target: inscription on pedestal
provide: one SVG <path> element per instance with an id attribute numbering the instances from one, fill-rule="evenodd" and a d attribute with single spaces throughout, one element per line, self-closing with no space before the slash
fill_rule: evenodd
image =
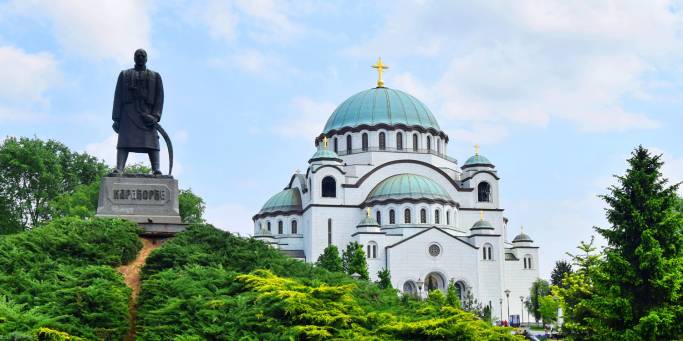
<path id="1" fill-rule="evenodd" d="M 109 193 L 109 199 L 115 204 L 156 205 L 164 205 L 168 202 L 170 195 L 170 191 L 168 187 L 163 185 L 152 185 L 130 184 L 120 183 L 122 184 L 114 184 Z"/>
<path id="2" fill-rule="evenodd" d="M 179 214 L 178 191 L 178 181 L 169 177 L 153 177 L 125 176 L 111 176 L 103 178 L 100 189 L 100 198 L 98 202 L 97 217 L 119 217 L 141 223 L 170 224 L 181 224 L 181 219 Z"/>

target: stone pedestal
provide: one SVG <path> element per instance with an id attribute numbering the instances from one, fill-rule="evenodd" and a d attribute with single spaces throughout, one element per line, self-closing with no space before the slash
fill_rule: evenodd
<path id="1" fill-rule="evenodd" d="M 96 217 L 116 217 L 130 220 L 137 223 L 145 229 L 145 234 L 154 235 L 171 235 L 184 230 L 186 225 L 181 222 L 178 199 L 179 194 L 178 187 L 178 181 L 171 176 L 156 176 L 137 174 L 126 174 L 118 176 L 110 176 L 104 177 L 101 183 Z"/>

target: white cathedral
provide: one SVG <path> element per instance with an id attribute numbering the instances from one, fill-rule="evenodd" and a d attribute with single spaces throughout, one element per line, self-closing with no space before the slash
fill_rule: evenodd
<path id="1" fill-rule="evenodd" d="M 407 93 L 383 86 L 381 70 L 387 67 L 379 61 L 374 67 L 380 71 L 378 86 L 353 95 L 336 108 L 328 120 L 323 131 L 315 140 L 317 151 L 310 159 L 305 173 L 296 172 L 282 191 L 271 197 L 254 217 L 255 237 L 291 256 L 309 262 L 315 262 L 327 246 L 334 244 L 342 251 L 353 240 L 364 246 L 371 280 L 377 280 L 377 272 L 385 268 L 390 270 L 392 285 L 402 291 L 424 296 L 429 289 L 445 290 L 450 280 L 454 281 L 462 295 L 469 290 L 482 304 L 491 306 L 493 316 L 518 322 L 523 309 L 521 300 L 527 297 L 533 281 L 538 278 L 539 250 L 528 235 L 520 233 L 509 242 L 507 220 L 499 203 L 499 175 L 493 163 L 477 151 L 462 165 L 447 155 L 449 137 L 440 127 L 431 111 L 419 100 Z"/>

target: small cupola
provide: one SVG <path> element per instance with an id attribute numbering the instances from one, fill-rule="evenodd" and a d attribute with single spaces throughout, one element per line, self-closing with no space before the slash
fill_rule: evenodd
<path id="1" fill-rule="evenodd" d="M 484 215 L 483 211 L 480 211 L 480 219 L 476 222 L 473 225 L 470 229 L 471 233 L 474 234 L 492 234 L 496 230 L 495 229 L 490 222 L 484 219 Z"/>
<path id="2" fill-rule="evenodd" d="M 533 243 L 533 241 L 529 235 L 525 234 L 523 230 L 523 226 L 521 227 L 521 231 L 517 236 L 516 235 L 512 241 L 512 243 L 516 246 L 531 246 Z"/>
<path id="3" fill-rule="evenodd" d="M 309 161 L 309 164 L 318 163 L 318 164 L 329 163 L 341 164 L 343 161 L 335 152 L 328 149 L 328 138 L 324 137 L 322 141 L 323 142 L 318 145 L 318 149 Z"/>
<path id="4" fill-rule="evenodd" d="M 484 156 L 479 153 L 479 145 L 475 145 L 475 155 L 474 155 L 467 159 L 463 166 L 461 167 L 462 169 L 473 168 L 495 168 L 491 161 Z"/>
<path id="5" fill-rule="evenodd" d="M 366 213 L 364 217 L 359 223 L 357 226 L 357 229 L 362 232 L 375 232 L 379 231 L 380 226 L 376 219 L 372 216 L 372 211 L 370 207 L 366 207 Z"/>

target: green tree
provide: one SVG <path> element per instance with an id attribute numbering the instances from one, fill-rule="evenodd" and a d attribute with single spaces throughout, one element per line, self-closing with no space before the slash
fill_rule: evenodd
<path id="1" fill-rule="evenodd" d="M 15 230 L 28 229 L 51 218 L 49 203 L 61 194 L 74 191 L 78 185 L 90 184 L 98 180 L 107 170 L 106 165 L 91 156 L 73 152 L 63 144 L 51 140 L 45 141 L 35 138 L 18 138 L 9 137 L 0 146 L 0 206 L 1 222 Z"/>
<path id="2" fill-rule="evenodd" d="M 350 275 L 355 273 L 359 274 L 361 279 L 365 280 L 369 280 L 369 275 L 367 267 L 366 256 L 363 250 L 363 246 L 358 243 L 354 241 L 348 244 L 346 248 L 342 254 L 342 265 L 345 272 Z"/>
<path id="3" fill-rule="evenodd" d="M 52 217 L 77 217 L 81 218 L 92 217 L 95 215 L 98 203 L 100 186 L 99 182 L 94 182 L 90 184 L 83 184 L 79 185 L 70 193 L 65 193 L 60 195 L 50 202 L 49 204 Z"/>
<path id="4" fill-rule="evenodd" d="M 325 248 L 322 254 L 318 258 L 316 265 L 323 268 L 333 272 L 341 272 L 345 270 L 342 266 L 342 260 L 340 257 L 338 248 L 334 245 L 331 244 Z"/>
<path id="5" fill-rule="evenodd" d="M 390 288 L 392 288 L 390 271 L 386 268 L 381 269 L 383 270 L 378 271 L 377 276 L 378 274 L 379 279 L 377 282 L 378 286 L 383 289 Z"/>
<path id="6" fill-rule="evenodd" d="M 539 298 L 539 310 L 542 321 L 544 326 L 546 325 L 555 323 L 557 320 L 557 315 L 559 307 L 559 303 L 552 295 L 546 295 L 548 296 L 543 296 Z"/>
<path id="7" fill-rule="evenodd" d="M 536 322 L 537 322 L 541 319 L 540 308 L 540 298 L 549 294 L 550 292 L 550 288 L 549 283 L 545 280 L 539 278 L 533 282 L 530 291 L 530 306 L 528 307 Z"/>
<path id="8" fill-rule="evenodd" d="M 451 279 L 447 288 L 446 301 L 448 305 L 458 308 L 462 308 L 462 305 L 460 299 L 460 294 L 455 282 L 453 279 Z"/>
<path id="9" fill-rule="evenodd" d="M 181 189 L 179 192 L 179 209 L 182 222 L 187 224 L 198 223 L 203 223 L 204 221 L 203 215 L 205 210 L 205 204 L 202 198 L 193 193 L 190 188 L 185 190 Z"/>
<path id="10" fill-rule="evenodd" d="M 601 265 L 601 272 L 605 275 L 594 278 L 597 293 L 592 300 L 592 305 L 600 314 L 599 318 L 593 321 L 596 333 L 605 337 L 618 333 L 629 339 L 674 339 L 683 335 L 683 290 L 683 214 L 677 209 L 678 201 L 677 193 L 678 184 L 670 186 L 661 173 L 661 155 L 653 155 L 646 149 L 640 146 L 633 151 L 628 163 L 630 167 L 623 176 L 616 176 L 619 185 L 610 186 L 608 195 L 601 196 L 608 205 L 607 219 L 611 226 L 595 229 L 606 239 L 608 246 L 604 249 L 605 260 Z"/>
<path id="11" fill-rule="evenodd" d="M 561 286 L 563 278 L 566 274 L 572 274 L 572 269 L 571 265 L 568 261 L 564 260 L 557 261 L 553 270 L 551 274 L 551 285 Z"/>

